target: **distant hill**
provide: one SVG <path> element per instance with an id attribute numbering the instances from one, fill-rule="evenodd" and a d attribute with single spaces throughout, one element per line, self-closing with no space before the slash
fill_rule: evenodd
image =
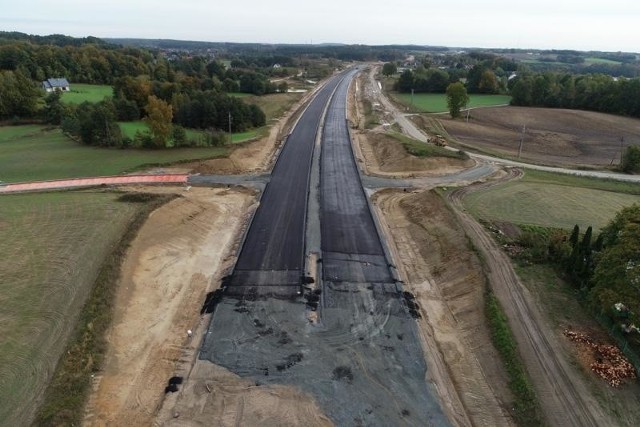
<path id="1" fill-rule="evenodd" d="M 0 31 L 0 43 L 4 44 L 19 41 L 26 41 L 35 44 L 41 45 L 70 46 L 81 46 L 86 44 L 107 45 L 108 43 L 102 39 L 96 37 L 90 36 L 82 38 L 76 38 L 60 34 L 55 34 L 43 36 L 26 34 L 27 33 Z"/>

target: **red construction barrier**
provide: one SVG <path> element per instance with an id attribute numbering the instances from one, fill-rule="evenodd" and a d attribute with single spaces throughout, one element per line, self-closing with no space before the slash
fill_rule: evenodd
<path id="1" fill-rule="evenodd" d="M 120 185 L 143 184 L 179 183 L 186 183 L 189 176 L 188 174 L 167 174 L 163 175 L 131 175 L 112 177 L 96 177 L 46 181 L 39 181 L 23 183 L 13 183 L 0 186 L 0 193 L 6 193 L 28 191 L 36 191 L 71 188 L 96 186 L 101 185 Z"/>

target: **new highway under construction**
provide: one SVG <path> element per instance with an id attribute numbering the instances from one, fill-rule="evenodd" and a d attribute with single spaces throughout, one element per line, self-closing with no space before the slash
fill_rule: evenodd
<path id="1" fill-rule="evenodd" d="M 391 266 L 364 191 L 353 154 L 345 112 L 349 85 L 358 70 L 349 70 L 328 81 L 311 102 L 285 143 L 244 240 L 234 271 L 224 282 L 224 290 L 216 305 L 200 354 L 200 359 L 207 359 L 259 384 L 283 384 L 295 386 L 312 395 L 325 413 L 337 425 L 449 425 L 426 378 L 425 351 L 419 343 L 412 296 L 404 291 Z M 322 136 L 320 150 L 315 149 L 318 130 Z M 319 214 L 306 208 L 319 205 Z M 320 251 L 315 258 L 306 256 L 314 250 Z M 314 247 L 310 240 L 320 241 L 320 248 Z M 317 271 L 313 278 L 307 277 L 310 270 Z M 304 265 L 310 259 L 319 266 Z"/>

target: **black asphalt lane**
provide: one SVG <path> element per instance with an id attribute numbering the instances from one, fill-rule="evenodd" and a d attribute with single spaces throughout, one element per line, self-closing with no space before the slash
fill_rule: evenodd
<path id="1" fill-rule="evenodd" d="M 275 165 L 247 234 L 233 273 L 227 284 L 227 292 L 233 295 L 244 294 L 249 291 L 263 295 L 276 295 L 280 296 L 295 295 L 302 280 L 304 264 L 304 249 L 305 223 L 311 164 L 316 137 L 322 114 L 332 93 L 344 75 L 333 77 L 315 96 L 287 139 Z"/>
<path id="2" fill-rule="evenodd" d="M 324 124 L 322 144 L 320 193 L 321 197 L 321 244 L 323 263 L 323 280 L 338 282 L 390 283 L 394 281 L 388 266 L 383 248 L 363 189 L 351 145 L 346 118 L 346 102 L 349 80 L 345 80 L 337 89 L 331 101 Z"/>

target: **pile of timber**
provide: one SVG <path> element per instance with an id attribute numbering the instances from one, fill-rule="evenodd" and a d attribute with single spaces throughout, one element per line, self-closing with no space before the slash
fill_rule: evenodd
<path id="1" fill-rule="evenodd" d="M 622 353 L 618 347 L 614 345 L 596 343 L 590 336 L 582 333 L 569 330 L 565 330 L 564 335 L 574 342 L 580 343 L 592 350 L 595 361 L 591 363 L 590 368 L 592 371 L 605 380 L 613 387 L 617 387 L 621 385 L 623 380 L 636 378 L 636 372 L 634 367 Z"/>

